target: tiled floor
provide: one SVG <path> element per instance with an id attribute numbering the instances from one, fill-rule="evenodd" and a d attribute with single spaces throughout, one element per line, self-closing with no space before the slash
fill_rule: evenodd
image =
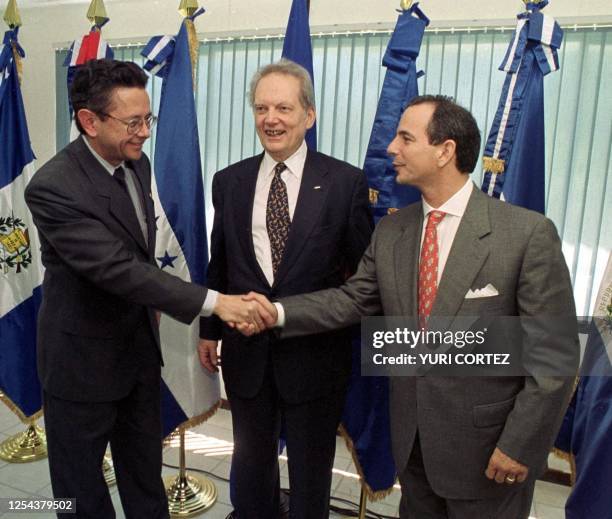
<path id="1" fill-rule="evenodd" d="M 186 462 L 187 466 L 208 471 L 222 478 L 228 478 L 231 452 L 231 417 L 228 411 L 220 410 L 209 421 L 187 433 L 187 445 Z M 52 497 L 46 460 L 25 464 L 11 464 L 0 460 L 0 497 L 24 497 L 37 496 Z M 359 499 L 360 487 L 350 454 L 347 450 L 342 439 L 338 438 L 331 495 L 357 503 Z M 569 488 L 549 483 L 538 482 L 531 514 L 534 519 L 564 519 L 563 507 L 569 492 Z M 207 519 L 223 519 L 231 511 L 228 483 L 213 478 L 218 492 L 218 499 L 214 506 L 200 516 Z M 0 442 L 25 428 L 17 418 L 4 406 L 0 403 Z M 396 518 L 400 494 L 397 488 L 385 500 L 367 504 L 372 511 Z M 172 445 L 165 450 L 164 461 L 175 466 L 178 462 L 178 448 Z M 111 495 L 119 518 L 123 518 L 118 494 L 115 485 L 111 489 Z M 281 458 L 281 485 L 288 488 L 288 482 L 286 461 Z M 1 519 L 26 518 L 23 514 L 3 514 Z M 49 514 L 36 514 L 32 519 L 48 519 L 55 516 Z M 163 475 L 173 475 L 177 471 L 164 466 Z M 556 468 L 563 468 L 562 461 L 555 460 Z M 337 502 L 338 505 L 349 509 L 349 505 Z M 336 519 L 342 516 L 332 514 Z"/>

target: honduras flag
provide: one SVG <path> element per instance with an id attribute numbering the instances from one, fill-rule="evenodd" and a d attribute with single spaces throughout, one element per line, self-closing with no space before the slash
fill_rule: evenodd
<path id="1" fill-rule="evenodd" d="M 309 16 L 307 0 L 293 0 L 285 34 L 282 55 L 282 57 L 291 60 L 305 68 L 308 71 L 314 86 L 312 50 L 309 22 Z M 312 128 L 307 131 L 305 138 L 308 147 L 313 150 L 317 150 L 316 123 Z"/>
<path id="2" fill-rule="evenodd" d="M 156 259 L 160 268 L 187 281 L 204 285 L 208 259 L 208 254 L 203 185 L 188 32 L 188 27 L 203 10 L 184 20 L 176 38 L 153 37 L 142 52 L 146 59 L 145 69 L 154 70 L 163 80 L 153 166 L 154 170 L 153 194 L 158 218 L 157 223 Z M 162 410 L 164 437 L 180 425 L 192 426 L 205 420 L 215 411 L 220 402 L 220 390 L 218 376 L 207 372 L 200 364 L 197 352 L 199 336 L 199 320 L 190 326 L 182 324 L 167 316 L 162 316 L 160 330 L 165 365 L 162 371 Z"/>
<path id="3" fill-rule="evenodd" d="M 34 174 L 34 156 L 30 143 L 14 52 L 24 56 L 23 51 L 17 42 L 17 29 L 5 32 L 3 44 L 0 48 L 0 150 L 0 381 L 0 397 L 22 420 L 38 418 L 41 410 L 41 389 L 36 370 L 36 318 L 41 299 L 41 287 L 43 274 L 38 237 L 24 199 L 24 190 Z"/>

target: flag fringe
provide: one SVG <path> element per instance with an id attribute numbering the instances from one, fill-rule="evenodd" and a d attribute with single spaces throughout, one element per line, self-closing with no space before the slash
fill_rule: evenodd
<path id="1" fill-rule="evenodd" d="M 571 481 L 571 485 L 574 486 L 576 481 L 576 468 L 575 457 L 573 454 L 554 447 L 551 452 L 557 457 L 566 461 L 570 464 L 571 476 L 570 474 Z"/>
<path id="2" fill-rule="evenodd" d="M 43 414 L 43 410 L 41 409 L 32 415 L 27 417 L 20 408 L 4 393 L 0 391 L 0 401 L 4 402 L 7 407 L 14 413 L 17 415 L 17 416 L 24 424 L 29 425 L 39 419 Z"/>
<path id="3" fill-rule="evenodd" d="M 193 417 L 184 422 L 183 422 L 166 437 L 163 442 L 165 447 L 175 438 L 179 435 L 181 429 L 186 430 L 199 425 L 205 422 L 214 415 L 221 406 L 222 402 L 220 398 L 209 410 L 199 415 Z"/>
<path id="4" fill-rule="evenodd" d="M 359 476 L 360 476 L 362 486 L 365 490 L 369 500 L 372 501 L 378 501 L 383 499 L 393 492 L 393 486 L 387 489 L 374 491 L 366 481 L 362 468 L 357 457 L 355 448 L 352 439 L 342 424 L 340 424 L 339 431 L 345 442 L 347 448 L 351 454 L 355 466 Z"/>
<path id="5" fill-rule="evenodd" d="M 486 171 L 497 174 L 502 174 L 505 170 L 505 161 L 501 159 L 485 156 L 483 159 L 483 169 Z"/>

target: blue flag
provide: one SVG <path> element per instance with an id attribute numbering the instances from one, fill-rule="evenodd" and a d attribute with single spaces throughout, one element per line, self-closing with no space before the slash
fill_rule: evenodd
<path id="1" fill-rule="evenodd" d="M 500 68 L 507 73 L 498 107 L 485 148 L 483 163 L 485 173 L 482 190 L 492 196 L 543 213 L 545 212 L 545 156 L 543 76 L 559 68 L 557 50 L 561 44 L 563 32 L 554 19 L 541 13 L 541 9 L 549 2 L 527 3 L 527 12 L 519 14 L 516 29 Z"/>
<path id="2" fill-rule="evenodd" d="M 36 319 L 41 300 L 42 268 L 38 236 L 24 200 L 24 190 L 34 174 L 34 155 L 31 147 L 13 48 L 23 58 L 25 54 L 17 42 L 18 29 L 5 32 L 3 44 L 0 50 L 0 152 L 0 365 L 0 391 L 4 394 L 1 399 L 23 420 L 37 417 L 41 409 L 41 388 L 36 369 Z"/>
<path id="3" fill-rule="evenodd" d="M 416 71 L 416 60 L 419 54 L 425 27 L 429 24 L 429 20 L 415 2 L 411 7 L 400 14 L 383 59 L 383 64 L 387 69 L 367 150 L 364 165 L 370 188 L 370 195 L 375 221 L 393 211 L 420 200 L 420 193 L 415 187 L 397 184 L 395 171 L 392 165 L 392 160 L 387 153 L 387 147 L 394 138 L 402 113 L 412 98 L 418 95 L 417 79 L 423 74 Z"/>
<path id="4" fill-rule="evenodd" d="M 314 86 L 312 50 L 309 22 L 309 15 L 308 11 L 307 0 L 293 0 L 291 9 L 287 25 L 283 46 L 282 57 L 288 59 L 297 63 L 306 69 L 309 73 Z M 316 127 L 316 122 L 312 128 L 307 131 L 305 139 L 308 147 L 313 150 L 317 150 Z"/>
<path id="5" fill-rule="evenodd" d="M 202 13 L 201 9 L 184 20 L 176 37 L 153 37 L 142 52 L 146 59 L 145 68 L 163 78 L 153 166 L 154 172 L 153 190 L 157 216 L 156 258 L 160 268 L 185 280 L 204 285 L 208 259 L 208 253 L 203 184 L 188 30 L 195 17 Z M 218 376 L 209 373 L 200 365 L 197 353 L 197 344 L 199 337 L 199 320 L 191 325 L 184 325 L 166 316 L 161 317 L 160 332 L 165 365 L 162 371 L 162 411 L 164 436 L 170 434 L 178 425 L 191 426 L 205 420 L 216 408 L 221 400 Z"/>
<path id="6" fill-rule="evenodd" d="M 573 458 L 574 477 L 575 481 L 566 504 L 566 519 L 609 517 L 612 506 L 612 493 L 609 488 L 612 477 L 612 255 L 610 255 L 607 266 L 596 301 L 594 316 L 589 329 L 589 335 L 581 368 L 581 377 L 555 443 L 555 447 Z"/>
<path id="7" fill-rule="evenodd" d="M 415 2 L 411 8 L 401 13 L 383 59 L 383 65 L 387 68 L 367 151 L 364 166 L 370 188 L 370 199 L 376 222 L 390 212 L 418 200 L 420 196 L 419 191 L 411 187 L 397 184 L 391 158 L 387 154 L 387 147 L 395 136 L 401 115 L 409 101 L 418 94 L 416 60 L 418 56 L 425 28 L 430 22 Z M 353 342 L 353 370 L 347 396 L 342 424 L 358 470 L 363 477 L 363 485 L 371 499 L 382 498 L 390 491 L 395 481 L 396 471 L 392 456 L 389 419 L 389 386 L 387 377 L 364 377 L 360 376 L 361 364 L 360 338 L 356 337 Z"/>

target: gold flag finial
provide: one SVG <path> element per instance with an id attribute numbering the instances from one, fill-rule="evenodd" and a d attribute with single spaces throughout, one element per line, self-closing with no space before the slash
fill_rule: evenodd
<path id="1" fill-rule="evenodd" d="M 102 24 L 109 19 L 107 15 L 103 0 L 92 0 L 89 7 L 86 15 L 89 21 L 98 26 Z"/>
<path id="2" fill-rule="evenodd" d="M 179 13 L 184 17 L 190 16 L 194 14 L 197 10 L 199 8 L 197 0 L 181 0 L 179 7 Z"/>
<path id="3" fill-rule="evenodd" d="M 400 8 L 405 11 L 406 10 L 410 9 L 411 5 L 412 7 L 413 0 L 401 0 L 400 3 Z"/>
<path id="4" fill-rule="evenodd" d="M 22 24 L 19 11 L 17 5 L 16 0 L 9 0 L 7 7 L 4 14 L 4 20 L 11 29 L 14 29 L 21 26 Z"/>

